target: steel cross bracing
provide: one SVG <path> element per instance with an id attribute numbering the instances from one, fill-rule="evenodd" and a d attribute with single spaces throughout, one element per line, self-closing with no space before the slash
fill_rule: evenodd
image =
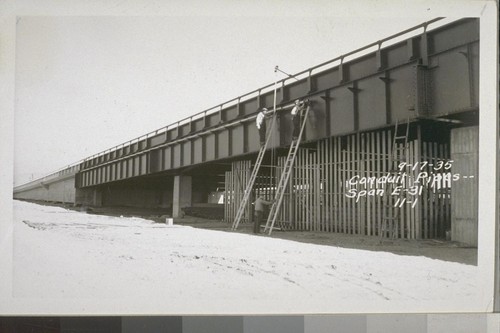
<path id="1" fill-rule="evenodd" d="M 273 120 L 267 134 L 265 143 L 261 147 L 255 163 L 250 177 L 245 189 L 243 197 L 236 214 L 235 220 L 234 220 L 232 225 L 231 230 L 236 230 L 245 212 L 248 201 L 251 195 L 253 186 L 257 177 L 268 143 L 272 134 L 272 130 L 274 126 L 274 122 L 276 117 L 273 113 Z"/>
<path id="2" fill-rule="evenodd" d="M 282 173 L 276 191 L 275 197 L 269 213 L 264 232 L 268 231 L 270 236 L 272 231 L 278 215 L 286 188 L 291 174 L 293 170 L 293 166 L 298 149 L 309 113 L 310 107 L 308 104 L 302 119 L 301 127 L 299 135 L 297 139 L 292 141 L 286 161 L 284 165 Z"/>

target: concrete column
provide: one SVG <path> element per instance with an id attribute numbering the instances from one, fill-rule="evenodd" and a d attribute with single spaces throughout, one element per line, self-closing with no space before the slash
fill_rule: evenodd
<path id="1" fill-rule="evenodd" d="M 173 196 L 173 211 L 172 215 L 174 218 L 178 217 L 182 217 L 182 208 L 191 206 L 192 202 L 192 180 L 191 176 L 178 176 L 180 175 L 174 177 Z"/>

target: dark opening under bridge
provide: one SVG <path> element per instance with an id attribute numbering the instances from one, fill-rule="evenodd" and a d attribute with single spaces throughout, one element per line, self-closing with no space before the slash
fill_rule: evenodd
<path id="1" fill-rule="evenodd" d="M 291 136 L 292 122 L 288 106 L 296 99 L 309 99 L 312 103 L 288 191 L 285 196 L 278 223 L 283 229 L 310 230 L 389 236 L 383 226 L 384 198 L 369 190 L 379 189 L 360 182 L 352 183 L 351 179 L 378 179 L 395 167 L 391 155 L 396 122 L 408 127 L 405 155 L 408 169 L 398 170 L 408 176 L 413 186 L 418 171 L 441 175 L 440 181 L 423 187 L 418 194 L 418 203 L 399 207 L 393 232 L 397 238 L 442 238 L 449 229 L 453 239 L 477 245 L 477 204 L 474 200 L 477 189 L 477 165 L 479 90 L 479 19 L 464 19 L 432 29 L 436 19 L 313 67 L 273 84 L 268 85 L 85 159 L 79 163 L 43 178 L 14 188 L 14 198 L 68 202 L 78 205 L 102 206 L 172 207 L 174 216 L 180 216 L 183 208 L 198 204 L 209 203 L 211 193 L 224 191 L 225 220 L 230 223 L 234 217 L 254 160 L 259 150 L 259 141 L 255 118 L 259 107 L 273 108 L 276 87 L 277 108 L 273 126 L 267 129 L 272 135 L 259 177 L 254 187 L 254 193 L 272 198 Z M 244 220 L 251 220 L 252 214 L 249 203 Z M 460 179 L 445 179 L 450 174 L 460 174 Z M 440 163 L 444 166 L 438 170 L 434 167 Z"/>

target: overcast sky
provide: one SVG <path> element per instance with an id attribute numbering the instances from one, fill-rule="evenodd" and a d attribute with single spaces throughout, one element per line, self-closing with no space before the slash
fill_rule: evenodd
<path id="1" fill-rule="evenodd" d="M 301 2 L 295 1 L 290 2 L 291 13 L 283 11 L 284 6 L 267 7 L 261 2 L 258 7 L 245 6 L 241 15 L 235 15 L 234 2 L 223 2 L 229 5 L 218 10 L 216 15 L 191 14 L 189 5 L 179 5 L 164 16 L 19 16 L 16 29 L 16 47 L 14 137 L 14 180 L 15 186 L 40 177 L 84 158 L 271 83 L 275 80 L 274 65 L 293 74 L 435 17 L 424 5 L 420 10 L 391 12 L 387 6 L 387 17 L 381 17 L 384 7 L 380 6 L 378 17 L 356 17 L 356 7 L 352 7 L 353 14 L 339 17 L 335 10 L 321 10 L 323 1 L 311 2 L 303 9 L 304 15 L 300 16 Z M 344 4 L 344 15 L 349 7 Z"/>

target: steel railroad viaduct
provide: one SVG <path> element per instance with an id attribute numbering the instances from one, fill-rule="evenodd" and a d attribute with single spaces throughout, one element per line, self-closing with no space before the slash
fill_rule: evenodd
<path id="1" fill-rule="evenodd" d="M 371 44 L 281 80 L 276 84 L 277 104 L 274 126 L 268 129 L 273 135 L 264 164 L 273 166 L 290 144 L 292 124 L 288 106 L 296 99 L 308 98 L 312 104 L 301 145 L 309 154 L 327 156 L 321 160 L 329 168 L 319 172 L 317 205 L 309 204 L 315 215 L 305 219 L 313 222 L 294 226 L 299 229 L 368 234 L 377 234 L 380 224 L 353 224 L 341 213 L 352 211 L 357 218 L 377 219 L 381 214 L 375 197 L 372 205 L 367 198 L 368 209 L 351 207 L 342 194 L 342 185 L 354 171 L 367 170 L 383 163 L 383 158 L 371 160 L 369 156 L 387 155 L 396 122 L 410 124 L 408 139 L 420 142 L 414 153 L 415 161 L 434 154 L 432 158 L 448 159 L 463 155 L 463 161 L 454 160 L 454 168 L 468 168 L 469 172 L 477 172 L 477 137 L 479 102 L 479 19 L 465 19 L 433 28 L 440 21 L 436 19 Z M 259 140 L 255 122 L 256 111 L 261 107 L 273 108 L 275 84 L 271 84 L 89 157 L 72 166 L 14 189 L 14 198 L 63 202 L 93 206 L 171 207 L 174 218 L 181 215 L 184 207 L 211 202 L 210 193 L 224 190 L 233 192 L 245 185 L 236 184 L 238 162 L 255 159 L 259 148 Z M 430 210 L 428 217 L 416 214 L 423 221 L 417 229 L 400 225 L 398 236 L 408 238 L 441 238 L 455 224 L 454 237 L 476 245 L 477 219 L 474 204 L 459 196 L 450 198 L 448 193 L 446 206 L 442 212 L 423 206 L 432 201 L 430 195 L 420 209 Z M 454 192 L 477 191 L 477 182 L 469 182 Z M 434 225 L 430 221 L 439 215 L 448 222 Z M 226 201 L 226 218 L 230 218 L 234 208 Z M 338 219 L 340 224 L 325 224 L 328 219 Z"/>

